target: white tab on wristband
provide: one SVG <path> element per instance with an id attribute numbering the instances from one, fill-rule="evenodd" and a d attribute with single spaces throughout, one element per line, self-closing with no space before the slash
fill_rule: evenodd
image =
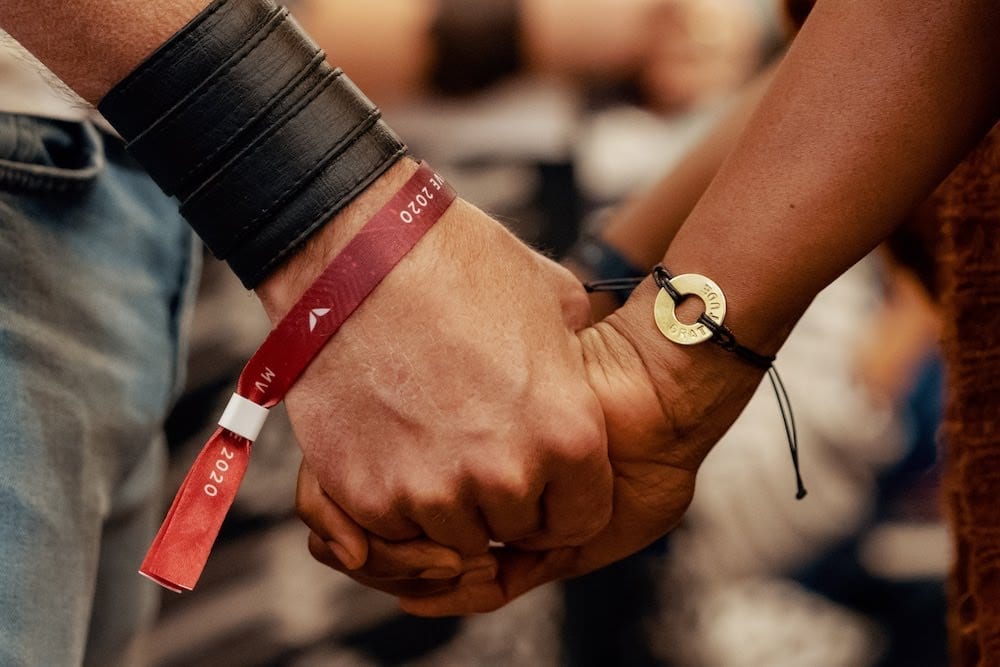
<path id="1" fill-rule="evenodd" d="M 234 392 L 218 423 L 222 427 L 234 433 L 251 441 L 256 440 L 269 413 L 268 409 L 257 404 Z"/>

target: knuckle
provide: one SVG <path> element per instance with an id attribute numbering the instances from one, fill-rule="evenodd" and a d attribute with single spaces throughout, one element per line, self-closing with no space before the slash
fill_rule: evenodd
<path id="1" fill-rule="evenodd" d="M 442 517 L 448 514 L 458 501 L 461 496 L 458 484 L 445 480 L 434 481 L 426 479 L 408 487 L 402 495 L 405 499 L 405 503 L 411 515 L 420 516 Z"/>
<path id="2" fill-rule="evenodd" d="M 382 495 L 371 493 L 352 494 L 343 508 L 362 526 L 373 528 L 383 524 L 393 513 L 391 503 L 386 501 Z"/>
<path id="3" fill-rule="evenodd" d="M 606 472 L 595 476 L 581 477 L 581 493 L 571 500 L 570 510 L 566 514 L 566 519 L 561 525 L 553 527 L 555 532 L 560 535 L 567 544 L 578 545 L 587 542 L 603 530 L 611 521 L 613 513 L 613 479 L 611 475 L 610 466 Z"/>
<path id="4" fill-rule="evenodd" d="M 577 420 L 560 429 L 551 441 L 551 448 L 560 463 L 568 465 L 589 467 L 607 460 L 606 442 L 603 431 L 594 424 L 590 424 Z"/>
<path id="5" fill-rule="evenodd" d="M 595 537 L 607 524 L 607 518 L 596 515 L 592 515 L 578 520 L 555 531 L 555 533 L 559 538 L 561 543 L 566 546 L 577 546 L 585 544 Z"/>
<path id="6" fill-rule="evenodd" d="M 496 466 L 484 474 L 480 482 L 481 494 L 502 498 L 507 501 L 522 501 L 537 495 L 537 490 L 540 485 L 536 474 L 526 465 L 518 465 L 507 464 L 500 466 Z"/>
<path id="7" fill-rule="evenodd" d="M 601 507 L 596 508 L 592 513 L 588 513 L 581 522 L 575 534 L 571 536 L 571 539 L 577 540 L 581 543 L 588 541 L 599 533 L 609 522 L 611 518 L 611 509 L 609 505 L 607 508 Z"/>
<path id="8" fill-rule="evenodd" d="M 345 571 L 344 567 L 318 535 L 312 533 L 309 537 L 307 543 L 308 550 L 312 558 L 318 562 L 339 571 Z"/>

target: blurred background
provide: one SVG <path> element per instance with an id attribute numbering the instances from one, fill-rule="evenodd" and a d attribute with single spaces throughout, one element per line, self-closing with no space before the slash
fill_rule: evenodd
<path id="1" fill-rule="evenodd" d="M 271 418 L 254 449 L 252 465 L 196 593 L 167 595 L 149 646 L 158 667 L 214 665 L 539 665 L 840 666 L 945 664 L 944 585 L 950 546 L 939 512 L 936 438 L 943 390 L 931 285 L 914 277 L 911 258 L 919 253 L 913 238 L 900 238 L 895 248 L 874 253 L 819 296 L 782 350 L 778 364 L 794 406 L 808 497 L 798 502 L 775 397 L 764 387 L 703 467 L 694 503 L 679 529 L 642 553 L 593 575 L 536 590 L 498 613 L 463 619 L 425 620 L 403 615 L 389 596 L 369 590 L 312 561 L 305 547 L 307 530 L 293 515 L 293 496 L 300 455 L 283 415 Z M 291 9 L 339 65 L 380 104 L 390 125 L 468 199 L 494 215 L 527 242 L 558 259 L 567 255 L 582 236 L 597 237 L 620 203 L 653 185 L 721 121 L 739 98 L 742 86 L 780 53 L 789 31 L 781 0 L 519 0 L 470 0 L 454 12 L 447 37 L 455 55 L 481 44 L 480 58 L 435 61 L 424 43 L 426 32 L 441 29 L 424 3 L 413 0 L 361 3 L 332 0 L 299 0 Z M 190 349 L 187 390 L 167 424 L 173 461 L 163 503 L 167 504 L 221 412 L 242 367 L 269 329 L 260 307 L 223 266 L 206 256 Z"/>

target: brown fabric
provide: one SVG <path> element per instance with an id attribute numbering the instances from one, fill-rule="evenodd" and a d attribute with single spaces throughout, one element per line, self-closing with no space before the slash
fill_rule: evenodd
<path id="1" fill-rule="evenodd" d="M 942 225 L 942 242 L 938 250 L 941 269 L 945 324 L 943 342 L 948 368 L 948 403 L 943 434 L 947 450 L 946 498 L 957 545 L 957 559 L 952 576 L 949 621 L 954 665 L 961 667 L 1000 665 L 1000 124 L 938 189 L 934 198 Z"/>
<path id="2" fill-rule="evenodd" d="M 931 289 L 938 292 L 943 306 L 944 327 L 942 344 L 948 369 L 947 383 L 948 401 L 942 434 L 946 455 L 945 501 L 956 543 L 955 558 L 950 582 L 949 631 L 953 667 L 1000 667 L 1000 123 L 965 160 L 918 211 L 910 225 L 913 235 L 932 246 L 939 283 L 929 273 L 925 255 L 917 254 L 899 257 L 916 265 Z M 814 0 L 785 0 L 791 24 L 801 26 Z"/>

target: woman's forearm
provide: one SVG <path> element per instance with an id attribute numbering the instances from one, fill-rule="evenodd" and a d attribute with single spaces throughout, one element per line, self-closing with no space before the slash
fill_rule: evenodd
<path id="1" fill-rule="evenodd" d="M 742 137 L 667 252 L 664 261 L 672 271 L 702 273 L 720 284 L 729 302 L 727 321 L 746 344 L 762 352 L 774 352 L 816 293 L 888 235 L 908 211 L 930 192 L 996 121 L 1000 110 L 1000 52 L 996 40 L 1000 30 L 1000 6 L 990 0 L 951 2 L 896 0 L 874 3 L 858 0 L 821 0 L 786 57 Z M 663 347 L 663 339 L 651 334 L 647 310 L 654 291 L 648 284 L 635 300 L 632 329 L 651 335 L 646 344 Z"/>

